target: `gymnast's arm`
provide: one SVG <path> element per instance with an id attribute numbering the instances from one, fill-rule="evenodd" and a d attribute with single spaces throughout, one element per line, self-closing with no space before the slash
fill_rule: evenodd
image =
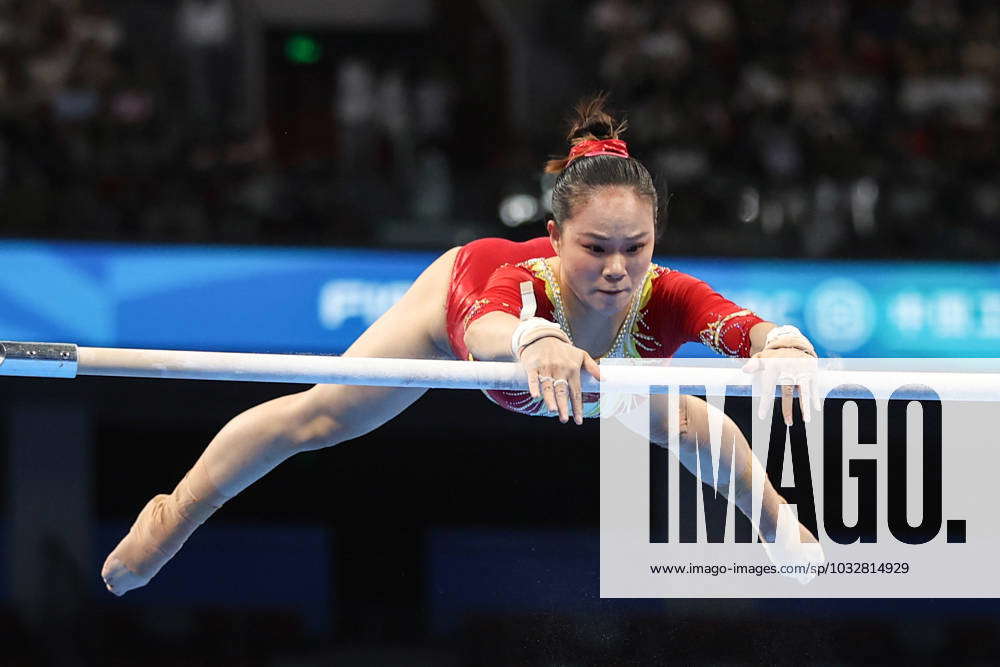
<path id="1" fill-rule="evenodd" d="M 761 373 L 761 377 L 754 383 L 768 384 L 767 388 L 760 388 L 768 397 L 773 396 L 777 374 L 778 364 L 769 363 L 766 374 L 763 359 L 778 358 L 815 360 L 816 354 L 811 342 L 794 327 L 777 325 L 762 319 L 718 294 L 706 283 L 687 275 L 673 272 L 671 281 L 663 283 L 665 289 L 664 298 L 673 306 L 669 311 L 676 325 L 680 325 L 686 340 L 699 340 L 720 354 L 753 359 L 744 366 L 744 371 Z M 792 385 L 783 385 L 781 407 L 786 424 L 792 424 Z M 808 378 L 804 375 L 798 383 L 800 390 L 803 418 L 809 420 L 810 387 Z M 773 401 L 766 399 L 760 403 L 761 416 L 770 411 Z"/>
<path id="2" fill-rule="evenodd" d="M 750 349 L 750 357 L 764 350 L 766 343 L 766 338 L 768 333 L 777 326 L 774 322 L 762 321 L 756 324 L 751 328 L 749 333 L 751 346 Z"/>
<path id="3" fill-rule="evenodd" d="M 505 312 L 499 311 L 493 311 L 485 314 L 471 323 L 465 331 L 464 339 L 466 346 L 473 358 L 479 361 L 518 361 L 514 357 L 511 348 L 511 337 L 519 323 L 518 318 Z"/>
<path id="4" fill-rule="evenodd" d="M 569 418 L 569 407 L 572 403 L 574 420 L 579 426 L 583 419 L 583 402 L 581 384 L 581 369 L 599 379 L 599 367 L 587 352 L 572 345 L 560 329 L 539 320 L 522 321 L 507 312 L 491 311 L 477 318 L 467 327 L 464 340 L 472 358 L 481 361 L 519 361 L 527 371 L 529 393 L 534 398 L 543 397 L 550 412 L 558 412 L 560 420 L 565 424 Z M 540 325 L 532 328 L 532 321 Z M 518 353 L 515 359 L 515 344 Z M 541 383 L 540 378 L 549 378 Z M 557 389 L 557 383 L 564 386 Z"/>

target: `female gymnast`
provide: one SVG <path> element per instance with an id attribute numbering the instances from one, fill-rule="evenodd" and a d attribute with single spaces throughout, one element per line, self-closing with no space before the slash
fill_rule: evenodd
<path id="1" fill-rule="evenodd" d="M 557 173 L 547 236 L 520 244 L 498 239 L 482 239 L 444 253 L 419 276 L 407 293 L 352 344 L 344 355 L 360 357 L 520 361 L 529 379 L 528 392 L 488 391 L 489 398 L 505 408 L 526 414 L 556 416 L 564 423 L 598 415 L 599 397 L 581 392 L 581 372 L 601 377 L 596 359 L 607 357 L 670 357 L 684 341 L 701 341 L 722 354 L 739 357 L 816 357 L 811 343 L 793 327 L 777 327 L 718 295 L 701 280 L 651 263 L 657 221 L 658 197 L 650 175 L 619 137 L 624 128 L 603 110 L 603 97 L 580 104 L 571 133 L 568 157 L 548 162 L 547 171 Z M 295 453 L 328 447 L 368 433 L 401 412 L 423 394 L 426 389 L 321 385 L 256 406 L 235 417 L 218 433 L 171 494 L 152 497 L 104 564 L 102 575 L 108 589 L 118 595 L 146 584 L 181 547 L 190 534 L 225 502 Z M 680 396 L 680 461 L 691 468 L 696 441 L 708 442 L 709 406 L 697 397 Z M 732 469 L 747 490 L 754 460 L 744 436 L 730 419 L 724 418 L 723 442 L 736 442 L 735 457 L 723 455 L 719 474 Z M 782 497 L 765 481 L 759 530 L 766 539 L 774 539 Z M 665 446 L 668 439 L 666 396 L 655 396 L 651 404 L 651 440 Z M 792 420 L 791 386 L 783 387 L 782 410 L 787 424 Z M 737 493 L 734 502 L 749 517 L 751 497 Z M 799 525 L 802 542 L 816 542 L 808 530 Z"/>

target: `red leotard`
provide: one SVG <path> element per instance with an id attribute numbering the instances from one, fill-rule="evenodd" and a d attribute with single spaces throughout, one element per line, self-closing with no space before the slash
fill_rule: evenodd
<path id="1" fill-rule="evenodd" d="M 626 319 L 627 335 L 615 338 L 622 343 L 606 356 L 666 358 L 672 356 L 683 342 L 700 341 L 723 355 L 745 357 L 750 355 L 750 329 L 762 319 L 721 296 L 704 282 L 686 274 L 652 264 L 645 278 L 634 320 Z M 464 333 L 469 324 L 488 312 L 501 311 L 519 317 L 522 305 L 520 283 L 532 281 L 537 306 L 535 316 L 556 321 L 554 285 L 555 279 L 543 258 L 555 255 L 547 237 L 519 243 L 498 239 L 483 239 L 464 246 L 456 257 L 447 303 L 447 325 L 449 339 L 455 358 L 471 359 L 464 342 Z M 540 399 L 532 399 L 526 391 L 491 391 L 485 392 L 493 401 L 510 410 L 535 415 L 549 415 Z M 585 416 L 597 416 L 599 403 L 597 395 L 584 394 Z"/>
<path id="2" fill-rule="evenodd" d="M 489 238 L 473 241 L 461 248 L 455 259 L 447 301 L 447 331 L 452 350 L 456 359 L 467 360 L 469 355 L 464 343 L 464 335 L 467 324 L 466 319 L 470 314 L 476 300 L 480 298 L 491 276 L 498 267 L 507 264 L 512 264 L 538 257 L 550 257 L 556 255 L 547 237 L 541 237 L 525 242 L 515 242 L 497 238 Z"/>

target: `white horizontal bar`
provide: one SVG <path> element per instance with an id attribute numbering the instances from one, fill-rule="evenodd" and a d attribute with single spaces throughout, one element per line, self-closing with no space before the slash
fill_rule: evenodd
<path id="1" fill-rule="evenodd" d="M 471 362 L 448 360 L 392 359 L 327 356 L 101 348 L 49 343 L 0 343 L 0 374 L 42 377 L 72 377 L 80 375 L 176 379 L 468 389 L 525 390 L 527 385 L 526 375 L 519 364 L 508 362 Z M 915 385 L 926 385 L 944 400 L 1000 401 L 1000 372 L 970 372 L 883 370 L 821 370 L 817 376 L 819 396 L 860 399 L 870 392 L 877 397 L 928 398 L 929 392 Z M 661 393 L 669 386 L 679 386 L 681 394 L 698 394 L 720 392 L 733 396 L 750 395 L 752 376 L 741 371 L 739 366 L 658 365 L 639 363 L 632 365 L 606 363 L 601 365 L 604 390 Z M 602 386 L 585 372 L 583 390 L 598 393 Z"/>
<path id="2" fill-rule="evenodd" d="M 880 370 L 864 369 L 842 370 L 824 369 L 821 365 L 812 380 L 815 393 L 822 397 L 851 399 L 873 397 L 917 400 L 937 397 L 943 400 L 960 401 L 1000 401 L 1000 372 L 971 372 Z M 602 390 L 642 393 L 663 393 L 663 387 L 679 386 L 681 394 L 719 393 L 730 396 L 752 396 L 752 374 L 744 373 L 739 366 L 730 367 L 670 366 L 601 364 Z M 859 359 L 849 361 L 863 363 L 867 360 Z"/>
<path id="3" fill-rule="evenodd" d="M 524 389 L 527 385 L 526 375 L 518 364 L 501 362 L 466 362 L 449 360 L 390 359 L 328 356 L 97 348 L 79 347 L 79 375 L 263 382 L 469 389 Z M 596 382 L 592 389 L 598 391 Z"/>

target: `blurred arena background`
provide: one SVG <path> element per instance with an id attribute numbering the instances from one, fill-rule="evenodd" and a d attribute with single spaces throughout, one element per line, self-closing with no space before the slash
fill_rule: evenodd
<path id="1" fill-rule="evenodd" d="M 402 293 L 437 252 L 485 235 L 523 240 L 543 233 L 549 183 L 540 172 L 545 158 L 565 151 L 563 119 L 577 98 L 599 89 L 629 118 L 631 151 L 651 168 L 668 203 L 657 260 L 693 274 L 765 317 L 801 327 L 827 356 L 995 356 L 1000 350 L 1000 179 L 997 87 L 1000 82 L 1000 10 L 995 3 L 952 0 L 586 0 L 0 0 L 0 339 L 65 341 L 89 345 L 337 354 Z M 599 600 L 597 426 L 574 428 L 505 413 L 476 392 L 430 391 L 417 407 L 363 439 L 294 458 L 222 508 L 149 586 L 119 599 L 103 591 L 99 565 L 150 495 L 170 489 L 217 430 L 237 412 L 291 388 L 269 385 L 94 379 L 57 382 L 6 378 L 0 385 L 4 465 L 0 467 L 0 665 L 594 665 L 680 662 L 804 664 L 886 660 L 994 662 L 1000 650 L 994 601 Z"/>

